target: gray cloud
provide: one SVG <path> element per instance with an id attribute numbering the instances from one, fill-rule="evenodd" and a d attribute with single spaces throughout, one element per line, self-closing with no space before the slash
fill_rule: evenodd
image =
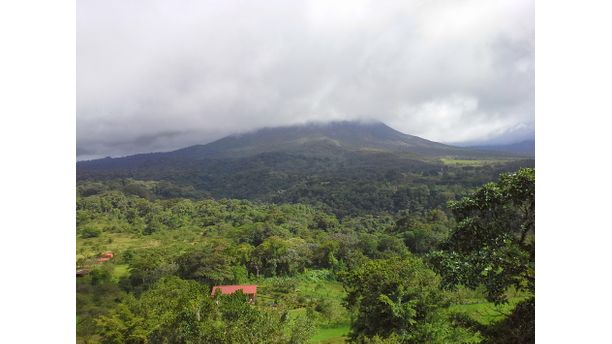
<path id="1" fill-rule="evenodd" d="M 77 154 L 80 158 L 174 149 L 192 144 L 208 142 L 228 134 L 260 127 L 326 120 L 359 119 L 378 119 L 401 131 L 441 142 L 480 142 L 488 140 L 509 141 L 531 137 L 534 127 L 534 1 L 512 0 L 503 1 L 469 0 L 387 1 L 213 1 L 191 0 L 177 1 L 91 0 L 77 2 Z"/>

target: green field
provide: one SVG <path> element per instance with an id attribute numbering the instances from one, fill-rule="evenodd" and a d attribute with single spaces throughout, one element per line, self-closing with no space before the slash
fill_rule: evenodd
<path id="1" fill-rule="evenodd" d="M 349 314 L 343 305 L 343 300 L 345 296 L 345 292 L 341 283 L 333 279 L 332 273 L 328 270 L 307 270 L 302 274 L 291 278 L 283 277 L 264 278 L 250 283 L 258 283 L 258 296 L 257 303 L 259 307 L 267 307 L 274 306 L 288 311 L 291 317 L 308 316 L 316 321 L 317 329 L 312 339 L 312 343 L 344 343 L 343 337 L 348 333 Z"/>
<path id="2" fill-rule="evenodd" d="M 457 166 L 467 166 L 480 167 L 482 166 L 496 164 L 508 162 L 508 160 L 494 159 L 466 159 L 444 158 L 439 159 L 446 165 Z"/>
<path id="3" fill-rule="evenodd" d="M 80 237 L 76 239 L 77 254 L 76 258 L 89 257 L 96 256 L 103 252 L 110 251 L 116 254 L 123 252 L 129 249 L 145 248 L 156 247 L 160 245 L 160 241 L 153 238 L 140 236 L 135 234 L 123 233 L 110 233 L 103 233 L 98 237 L 85 239 Z"/>
<path id="4" fill-rule="evenodd" d="M 336 327 L 323 328 L 319 328 L 315 334 L 311 339 L 311 343 L 323 343 L 327 344 L 338 343 L 345 343 L 346 336 L 348 335 L 350 329 L 349 325 L 340 325 Z"/>
<path id="5" fill-rule="evenodd" d="M 467 304 L 453 305 L 448 309 L 451 311 L 461 312 L 466 314 L 474 320 L 484 325 L 487 325 L 501 320 L 510 314 L 516 305 L 516 304 L 525 299 L 524 297 L 513 297 L 515 298 L 510 298 L 508 303 L 499 305 L 484 301 Z"/>
<path id="6" fill-rule="evenodd" d="M 129 265 L 127 264 L 117 264 L 116 266 L 115 264 L 112 274 L 112 276 L 115 281 L 118 281 L 122 279 L 120 278 L 127 277 L 129 274 Z"/>

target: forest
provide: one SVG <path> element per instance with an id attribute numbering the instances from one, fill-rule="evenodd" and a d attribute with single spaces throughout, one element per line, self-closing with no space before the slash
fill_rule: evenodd
<path id="1" fill-rule="evenodd" d="M 83 178 L 78 181 L 76 210 L 77 234 L 77 343 L 516 343 L 534 343 L 535 273 L 535 170 L 517 163 L 481 167 L 463 166 L 408 173 L 383 168 L 371 173 L 355 167 L 359 174 L 336 174 L 332 181 L 322 173 L 299 184 L 286 179 L 282 173 L 261 180 L 277 184 L 279 180 L 293 186 L 280 193 L 271 192 L 264 183 L 250 182 L 254 195 L 242 190 L 235 180 L 216 180 L 205 185 L 225 185 L 225 190 L 200 187 L 193 183 L 153 177 L 154 169 L 145 174 L 115 175 L 111 178 Z M 257 285 L 257 298 L 251 303 L 242 292 L 227 295 L 211 294 L 213 285 Z M 112 252 L 112 258 L 101 262 L 101 254 Z M 226 192 L 233 181 L 233 194 Z"/>

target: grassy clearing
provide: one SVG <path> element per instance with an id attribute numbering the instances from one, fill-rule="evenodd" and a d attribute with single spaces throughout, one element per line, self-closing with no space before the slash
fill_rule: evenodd
<path id="1" fill-rule="evenodd" d="M 476 167 L 494 164 L 502 163 L 507 162 L 507 160 L 495 159 L 464 159 L 444 158 L 439 159 L 446 165 L 459 166 L 471 166 Z"/>
<path id="2" fill-rule="evenodd" d="M 525 299 L 525 297 L 514 297 L 509 299 L 508 303 L 500 305 L 496 305 L 492 303 L 484 301 L 466 304 L 453 305 L 449 307 L 449 311 L 465 313 L 474 320 L 484 325 L 487 325 L 501 320 L 509 315 L 517 304 Z"/>
<path id="3" fill-rule="evenodd" d="M 160 246 L 160 241 L 151 237 L 141 237 L 133 234 L 121 233 L 105 233 L 99 237 L 83 239 L 85 238 L 77 238 L 76 242 L 77 252 L 77 259 L 80 257 L 90 257 L 95 256 L 106 251 L 111 251 L 116 254 L 124 251 L 130 248 L 146 248 Z"/>
<path id="4" fill-rule="evenodd" d="M 510 314 L 517 304 L 530 296 L 526 293 L 517 291 L 512 286 L 506 293 L 509 303 L 498 305 L 487 301 L 485 297 L 485 292 L 482 287 L 475 290 L 470 289 L 460 286 L 454 293 L 454 304 L 447 309 L 451 312 L 455 312 L 464 313 L 474 320 L 484 325 L 501 320 Z"/>
<path id="5" fill-rule="evenodd" d="M 119 264 L 115 265 L 112 273 L 112 277 L 115 281 L 119 281 L 121 278 L 129 275 L 129 265 L 127 264 Z"/>
<path id="6" fill-rule="evenodd" d="M 339 325 L 335 327 L 323 328 L 319 328 L 315 334 L 311 339 L 311 343 L 323 343 L 327 344 L 338 343 L 345 343 L 348 334 L 350 329 L 349 325 Z"/>
<path id="7" fill-rule="evenodd" d="M 344 343 L 349 330 L 349 315 L 342 303 L 346 294 L 341 283 L 334 280 L 329 270 L 308 270 L 303 274 L 291 278 L 283 277 L 275 277 L 255 280 L 251 282 L 258 284 L 258 295 L 257 304 L 261 307 L 271 307 L 287 310 L 290 317 L 307 316 L 315 320 L 318 327 L 310 343 Z"/>
<path id="8" fill-rule="evenodd" d="M 283 277 L 261 278 L 257 280 L 253 280 L 250 282 L 258 284 L 258 303 L 263 305 L 270 304 L 276 304 L 280 306 L 285 306 L 289 309 L 298 309 L 323 303 L 328 307 L 335 308 L 339 307 L 343 309 L 342 303 L 345 293 L 341 283 L 333 280 L 328 270 L 307 270 L 305 273 L 294 277 Z"/>

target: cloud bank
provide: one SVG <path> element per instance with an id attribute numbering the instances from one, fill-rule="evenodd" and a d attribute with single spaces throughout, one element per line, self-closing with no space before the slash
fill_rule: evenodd
<path id="1" fill-rule="evenodd" d="M 446 143 L 513 141 L 533 137 L 534 128 L 534 1 L 513 0 L 341 1 L 220 1 L 186 0 L 178 1 L 90 0 L 77 2 L 77 154 L 79 158 L 122 155 L 179 148 L 188 145 L 208 142 L 226 135 L 262 127 L 328 120 L 377 119 L 403 132 Z"/>

